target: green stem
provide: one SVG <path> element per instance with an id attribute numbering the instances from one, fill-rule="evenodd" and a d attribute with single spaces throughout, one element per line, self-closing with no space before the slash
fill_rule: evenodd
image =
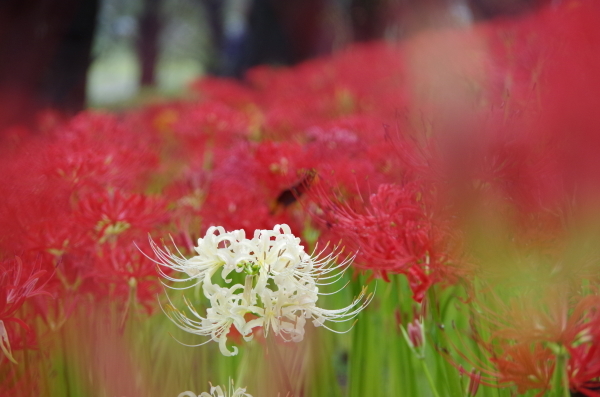
<path id="1" fill-rule="evenodd" d="M 425 361 L 424 358 L 418 358 L 421 363 L 424 372 L 430 385 L 430 387 L 435 397 L 440 397 L 440 396 L 435 386 L 435 383 L 428 369 Z"/>
<path id="2" fill-rule="evenodd" d="M 24 368 L 26 383 L 30 385 L 34 383 L 33 382 L 31 378 L 31 374 L 29 356 L 28 350 L 26 347 L 23 351 L 24 359 Z M 24 330 L 22 331 L 23 339 L 24 341 L 26 336 Z"/>
<path id="3" fill-rule="evenodd" d="M 66 330 L 64 329 L 60 331 L 60 337 L 62 348 L 62 357 L 63 361 L 62 366 L 63 380 L 65 384 L 65 397 L 71 397 L 70 382 L 69 376 L 68 369 L 67 346 L 66 339 L 64 334 Z"/>
<path id="4" fill-rule="evenodd" d="M 568 377 L 567 370 L 567 365 L 568 355 L 565 350 L 564 346 L 560 346 L 556 355 L 556 363 L 553 378 L 553 394 L 558 397 L 569 397 L 571 396 Z"/>

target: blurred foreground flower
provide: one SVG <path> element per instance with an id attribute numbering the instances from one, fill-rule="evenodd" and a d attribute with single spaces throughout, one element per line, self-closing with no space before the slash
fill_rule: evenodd
<path id="1" fill-rule="evenodd" d="M 17 313 L 27 299 L 35 296 L 42 295 L 52 296 L 48 292 L 43 289 L 47 282 L 49 277 L 47 272 L 41 269 L 37 260 L 23 262 L 20 256 L 15 256 L 15 259 L 8 259 L 0 262 L 0 349 L 7 359 L 16 364 L 17 362 L 13 356 L 11 341 L 8 324 L 11 323 L 18 325 L 26 332 L 31 332 L 30 327 L 20 318 L 16 317 Z M 13 332 L 14 336 L 18 336 L 19 332 Z M 0 364 L 2 361 L 2 355 L 0 355 Z"/>
<path id="2" fill-rule="evenodd" d="M 318 254 L 311 256 L 306 253 L 298 238 L 293 235 L 288 225 L 276 225 L 273 230 L 256 230 L 252 239 L 247 239 L 243 230 L 227 232 L 221 227 L 209 227 L 205 237 L 198 240 L 197 255 L 187 260 L 178 252 L 176 256 L 166 248 L 162 249 L 151 240 L 151 245 L 159 265 L 188 274 L 184 279 L 173 278 L 161 270 L 162 276 L 171 281 L 194 281 L 193 285 L 183 289 L 200 285 L 210 304 L 205 316 L 200 315 L 186 298 L 185 302 L 193 317 L 178 310 L 170 303 L 167 307 L 167 315 L 184 331 L 203 336 L 210 336 L 213 341 L 218 342 L 222 353 L 227 356 L 237 355 L 237 347 L 230 350 L 225 346 L 232 324 L 247 342 L 253 338 L 253 328 L 263 327 L 266 337 L 270 329 L 283 340 L 298 342 L 303 339 L 306 320 L 311 318 L 314 325 L 331 329 L 324 325 L 326 321 L 341 322 L 352 320 L 372 300 L 372 294 L 367 295 L 365 287 L 351 304 L 341 309 L 329 310 L 317 307 L 320 286 L 333 284 L 340 280 L 352 260 L 346 260 L 339 264 L 335 262 L 339 254 L 334 252 L 321 258 Z M 219 269 L 222 286 L 216 281 Z"/>

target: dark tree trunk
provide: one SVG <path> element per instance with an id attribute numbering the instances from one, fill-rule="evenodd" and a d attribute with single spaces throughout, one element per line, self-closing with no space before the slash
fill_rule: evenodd
<path id="1" fill-rule="evenodd" d="M 229 58 L 233 60 L 232 65 L 226 74 L 242 78 L 246 70 L 254 66 L 262 64 L 278 64 L 287 65 L 297 63 L 322 53 L 324 48 L 330 48 L 321 41 L 328 39 L 323 35 L 324 31 L 322 23 L 325 0 L 254 0 L 250 9 L 246 37 L 239 47 L 238 54 L 228 54 Z"/>
<path id="2" fill-rule="evenodd" d="M 223 5 L 223 0 L 200 0 L 206 14 L 209 25 L 210 34 L 211 36 L 212 48 L 210 56 L 208 57 L 207 72 L 214 75 L 223 75 L 223 54 L 224 48 L 223 15 L 222 17 Z"/>
<path id="3" fill-rule="evenodd" d="M 544 3 L 548 3 L 548 1 L 540 0 L 470 0 L 469 2 L 472 10 L 477 19 L 487 19 L 504 15 L 514 15 L 533 10 Z"/>
<path id="4" fill-rule="evenodd" d="M 33 113 L 42 108 L 51 107 L 68 112 L 75 112 L 84 108 L 86 74 L 90 61 L 90 52 L 95 28 L 98 0 L 2 0 L 0 7 L 0 127 L 29 121 Z"/>
<path id="5" fill-rule="evenodd" d="M 385 29 L 385 21 L 381 18 L 384 14 L 383 9 L 385 4 L 385 0 L 352 0 L 350 7 L 350 14 L 354 41 L 365 41 L 377 39 L 382 37 Z"/>
<path id="6" fill-rule="evenodd" d="M 247 39 L 243 51 L 243 55 L 240 60 L 240 64 L 236 69 L 234 74 L 240 78 L 247 69 L 260 64 L 290 64 L 292 61 L 291 49 L 289 40 L 283 30 L 283 23 L 270 0 L 254 0 L 250 10 L 248 25 Z"/>
<path id="7" fill-rule="evenodd" d="M 326 36 L 323 21 L 326 1 L 322 0 L 288 0 L 284 2 L 276 0 L 269 0 L 275 10 L 278 19 L 281 23 L 285 37 L 288 42 L 290 56 L 293 63 L 297 63 L 318 55 L 322 55 L 323 49 L 331 47 L 330 43 L 322 43 L 330 38 Z"/>
<path id="8" fill-rule="evenodd" d="M 141 86 L 153 86 L 156 82 L 156 67 L 159 55 L 160 14 L 159 16 L 160 6 L 160 0 L 145 0 L 143 13 L 140 18 L 140 26 L 138 44 L 139 57 L 141 66 L 141 71 L 140 82 Z"/>
<path id="9" fill-rule="evenodd" d="M 67 27 L 63 34 L 60 38 L 54 55 L 44 76 L 42 92 L 44 99 L 43 105 L 60 109 L 73 114 L 84 109 L 86 100 L 86 94 L 87 72 L 91 62 L 91 51 L 94 38 L 99 0 L 83 0 L 74 2 L 71 20 L 67 20 Z"/>

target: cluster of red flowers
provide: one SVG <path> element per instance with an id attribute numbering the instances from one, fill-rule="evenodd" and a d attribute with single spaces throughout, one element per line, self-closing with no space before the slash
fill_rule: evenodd
<path id="1" fill-rule="evenodd" d="M 566 223 L 597 208 L 600 132 L 600 73 L 598 5 L 591 1 L 569 1 L 521 19 L 492 22 L 469 30 L 426 34 L 402 44 L 369 43 L 289 69 L 258 68 L 250 72 L 244 83 L 214 78 L 203 79 L 193 86 L 198 99 L 157 104 L 115 115 L 87 111 L 69 120 L 50 112 L 38 116 L 37 127 L 30 131 L 18 126 L 2 132 L 0 223 L 0 346 L 4 353 L 0 360 L 14 360 L 12 350 L 36 345 L 27 316 L 39 316 L 52 329 L 58 327 L 78 304 L 117 302 L 125 312 L 133 301 L 151 313 L 159 286 L 153 265 L 133 243 L 142 244 L 148 234 L 171 235 L 178 245 L 190 248 L 210 225 L 251 231 L 285 223 L 298 231 L 317 228 L 323 241 L 338 239 L 356 254 L 355 266 L 387 281 L 390 274 L 406 275 L 416 302 L 422 302 L 432 285 L 471 277 L 478 268 L 478 255 L 468 251 L 469 232 L 483 226 L 495 227 L 498 219 L 509 225 L 519 249 L 542 249 L 550 255 L 561 245 Z M 489 374 L 522 390 L 547 388 L 553 367 L 551 342 L 568 350 L 571 388 L 593 396 L 591 382 L 600 376 L 595 327 L 597 302 L 569 293 L 563 318 L 574 317 L 573 323 L 555 335 L 520 341 L 526 333 L 498 334 L 480 344 L 491 354 Z M 504 358 L 498 358 L 498 345 L 504 346 Z M 25 301 L 32 302 L 28 310 L 21 309 Z"/>

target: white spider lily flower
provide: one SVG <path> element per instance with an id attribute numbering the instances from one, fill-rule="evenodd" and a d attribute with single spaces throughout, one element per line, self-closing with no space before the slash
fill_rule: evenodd
<path id="1" fill-rule="evenodd" d="M 171 320 L 181 329 L 187 332 L 204 336 L 210 336 L 212 340 L 218 343 L 221 353 L 226 356 L 237 355 L 238 349 L 234 346 L 231 352 L 226 347 L 227 336 L 233 325 L 247 341 L 251 340 L 253 336 L 251 330 L 247 330 L 246 323 L 244 316 L 248 310 L 239 302 L 242 298 L 240 294 L 235 294 L 242 286 L 238 284 L 230 288 L 217 288 L 215 293 L 210 298 L 211 307 L 207 309 L 205 318 L 199 314 L 188 300 L 184 298 L 185 303 L 192 316 L 187 316 L 184 312 L 177 310 L 171 302 L 164 311 Z"/>
<path id="2" fill-rule="evenodd" d="M 304 337 L 304 328 L 307 321 L 312 320 L 313 325 L 326 327 L 326 322 L 340 322 L 352 320 L 370 303 L 372 296 L 364 291 L 345 308 L 333 310 L 319 308 L 317 304 L 321 286 L 334 284 L 340 280 L 353 258 L 336 263 L 340 252 L 319 257 L 322 252 L 312 256 L 306 253 L 299 238 L 295 237 L 287 225 L 277 225 L 271 230 L 256 230 L 252 239 L 247 239 L 243 230 L 227 232 L 221 227 L 210 227 L 204 238 L 199 239 L 195 250 L 198 255 L 187 259 L 177 250 L 178 255 L 173 255 L 168 248 L 161 249 L 155 243 L 151 242 L 158 264 L 173 270 L 186 273 L 187 277 L 178 279 L 161 272 L 169 281 L 194 281 L 192 285 L 181 289 L 199 285 L 210 302 L 205 316 L 200 315 L 189 302 L 185 301 L 191 317 L 169 305 L 167 315 L 183 330 L 197 335 L 210 337 L 209 341 L 218 342 L 222 353 L 227 356 L 237 354 L 237 348 L 227 349 L 227 336 L 232 326 L 247 340 L 252 339 L 254 328 L 263 328 L 266 337 L 271 332 L 286 341 L 300 342 Z M 214 276 L 220 271 L 221 278 L 216 280 Z M 243 277 L 243 281 L 233 282 L 234 278 L 238 280 Z"/>
<path id="3" fill-rule="evenodd" d="M 204 392 L 197 396 L 193 392 L 189 391 L 183 392 L 178 395 L 178 397 L 254 397 L 246 392 L 246 388 L 239 388 L 235 389 L 233 381 L 231 379 L 229 388 L 218 386 L 211 386 L 210 393 Z"/>
<path id="4" fill-rule="evenodd" d="M 275 334 L 279 336 L 285 341 L 291 341 L 298 342 L 304 339 L 304 326 L 306 322 L 306 318 L 300 304 L 303 295 L 293 295 L 284 290 L 279 290 L 274 292 L 269 289 L 265 289 L 262 298 L 263 307 L 252 306 L 248 309 L 259 317 L 250 321 L 246 324 L 247 331 L 257 327 L 262 327 L 267 338 L 271 328 Z M 307 299 L 312 301 L 312 297 L 305 296 Z"/>

